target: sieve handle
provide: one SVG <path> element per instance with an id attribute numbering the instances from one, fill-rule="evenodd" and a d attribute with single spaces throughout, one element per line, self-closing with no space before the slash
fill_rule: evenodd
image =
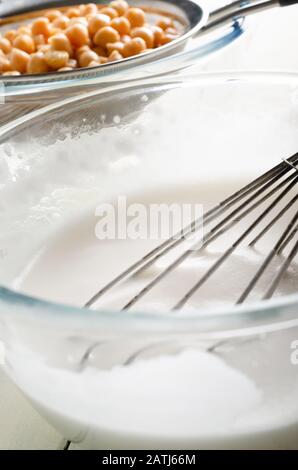
<path id="1" fill-rule="evenodd" d="M 232 3 L 225 6 L 210 13 L 209 19 L 207 25 L 202 28 L 197 34 L 199 36 L 205 32 L 209 32 L 218 28 L 226 24 L 231 24 L 231 20 L 236 21 L 241 19 L 249 15 L 264 11 L 276 7 L 283 7 L 298 4 L 298 0 L 237 0 Z"/>
<path id="2" fill-rule="evenodd" d="M 298 1 L 296 0 L 280 0 L 279 2 L 281 7 L 282 6 L 288 6 L 293 5 L 298 3 Z"/>

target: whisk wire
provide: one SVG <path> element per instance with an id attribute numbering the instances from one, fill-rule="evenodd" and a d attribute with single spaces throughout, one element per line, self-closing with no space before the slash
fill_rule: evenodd
<path id="1" fill-rule="evenodd" d="M 103 296 L 118 284 L 142 273 L 161 258 L 185 242 L 188 237 L 196 232 L 204 226 L 204 228 L 215 222 L 214 226 L 205 234 L 201 247 L 197 248 L 197 242 L 187 247 L 184 251 L 132 297 L 124 306 L 123 310 L 129 309 L 179 266 L 189 257 L 205 249 L 212 243 L 250 215 L 255 215 L 255 219 L 236 239 L 174 306 L 172 310 L 181 309 L 187 302 L 236 249 L 284 199 L 298 183 L 298 152 L 296 154 L 280 163 L 221 202 L 205 213 L 203 217 L 197 218 L 181 230 L 146 254 L 105 285 L 86 303 L 84 307 L 91 307 Z M 289 244 L 298 233 L 298 212 L 284 231 L 282 235 L 267 256 L 239 298 L 237 303 L 242 303 L 248 296 L 276 254 L 280 254 Z M 298 202 L 298 194 L 295 194 L 252 240 L 249 244 L 251 248 Z M 297 254 L 296 242 L 268 289 L 263 298 L 268 298 L 272 296 L 289 266 Z M 253 212 L 269 200 L 269 205 L 263 209 L 259 216 Z M 284 178 L 290 172 L 292 173 Z"/>
<path id="2" fill-rule="evenodd" d="M 257 282 L 260 278 L 274 257 L 274 256 L 278 254 L 280 248 L 284 243 L 285 248 L 285 239 L 289 241 L 288 235 L 291 231 L 293 226 L 298 219 L 298 212 L 292 220 L 275 245 L 269 253 L 261 265 L 257 272 L 244 291 L 236 303 L 238 304 L 242 303 L 248 296 Z M 298 200 L 298 195 L 294 198 L 296 202 L 297 198 Z"/>
<path id="3" fill-rule="evenodd" d="M 279 189 L 295 177 L 296 179 L 287 186 L 284 190 L 243 234 L 217 261 L 204 275 L 186 295 L 174 306 L 174 310 L 182 308 L 187 301 L 209 278 L 246 237 L 260 222 L 292 188 L 298 180 L 295 174 L 290 176 L 264 196 L 258 200 L 243 213 L 230 221 L 228 225 L 221 230 L 217 229 L 222 225 L 221 221 L 213 230 L 218 230 L 212 237 L 208 239 L 210 232 L 207 236 L 207 240 L 203 244 L 201 249 L 205 248 L 211 243 L 241 220 L 253 210 L 275 193 L 277 188 Z M 184 262 L 190 256 L 196 251 L 193 247 L 187 250 L 174 261 L 163 271 L 158 275 L 132 298 L 122 309 L 127 309 L 131 307 L 138 301 L 166 276 Z M 237 208 L 224 219 L 224 223 L 232 217 L 256 197 L 265 191 L 271 186 L 289 170 L 286 167 L 283 171 L 266 184 L 251 197 Z"/>
<path id="4" fill-rule="evenodd" d="M 289 185 L 285 189 L 277 198 L 275 198 L 268 208 L 258 216 L 256 220 L 250 225 L 226 251 L 219 259 L 192 288 L 185 295 L 176 305 L 173 309 L 178 309 L 183 307 L 184 305 L 194 294 L 206 281 L 210 276 L 226 259 L 242 242 L 259 224 L 276 205 L 288 192 L 291 187 L 298 182 L 298 177 Z"/>

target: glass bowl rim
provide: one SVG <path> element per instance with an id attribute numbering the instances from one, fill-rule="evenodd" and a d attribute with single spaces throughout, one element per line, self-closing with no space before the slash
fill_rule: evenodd
<path id="1" fill-rule="evenodd" d="M 298 293 L 263 301 L 254 302 L 237 306 L 211 308 L 193 313 L 185 309 L 181 315 L 168 312 L 151 313 L 139 311 L 135 312 L 103 309 L 93 310 L 45 300 L 18 292 L 0 285 L 0 306 L 11 306 L 21 312 L 28 309 L 33 315 L 36 309 L 40 317 L 42 311 L 46 316 L 56 314 L 64 314 L 83 320 L 88 311 L 87 319 L 101 326 L 106 322 L 132 325 L 137 326 L 159 325 L 170 320 L 172 326 L 188 328 L 192 324 L 200 325 L 208 330 L 214 330 L 214 322 L 217 323 L 217 331 L 248 329 L 254 334 L 265 326 L 266 332 L 298 326 Z M 6 135 L 27 123 L 57 110 L 88 99 L 93 96 L 99 96 L 114 92 L 120 93 L 136 87 L 141 89 L 145 86 L 164 86 L 169 88 L 173 86 L 223 85 L 231 82 L 252 84 L 257 83 L 265 83 L 274 85 L 292 84 L 298 87 L 298 73 L 294 72 L 264 71 L 227 71 L 223 72 L 200 72 L 195 74 L 173 75 L 136 80 L 131 83 L 113 85 L 94 91 L 83 93 L 40 108 L 10 122 L 0 127 L 0 144 Z"/>

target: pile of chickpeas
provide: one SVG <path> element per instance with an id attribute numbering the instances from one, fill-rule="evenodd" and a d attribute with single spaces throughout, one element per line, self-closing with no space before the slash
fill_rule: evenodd
<path id="1" fill-rule="evenodd" d="M 130 7 L 125 0 L 115 0 L 106 5 L 100 7 L 92 3 L 61 10 L 53 9 L 46 11 L 43 15 L 30 23 L 15 29 L 7 30 L 0 38 L 0 74 L 5 75 L 37 74 L 55 71 L 63 72 L 83 67 L 95 67 L 108 62 L 112 62 L 136 55 L 161 46 L 177 38 L 179 34 L 172 19 L 167 16 L 161 16 L 155 25 L 149 25 L 146 20 L 146 14 L 142 8 Z"/>

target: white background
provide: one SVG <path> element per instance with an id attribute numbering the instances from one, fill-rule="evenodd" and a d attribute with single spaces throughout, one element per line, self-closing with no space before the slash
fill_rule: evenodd
<path id="1" fill-rule="evenodd" d="M 241 38 L 239 42 L 226 49 L 219 54 L 212 57 L 207 63 L 199 64 L 194 69 L 210 71 L 221 70 L 261 70 L 298 71 L 298 7 L 275 9 L 247 19 L 247 30 L 245 36 Z M 0 449 L 35 449 L 44 448 L 53 449 L 61 447 L 63 440 L 31 407 L 0 370 Z M 209 6 L 214 6 L 225 2 L 214 0 L 206 0 L 203 2 Z"/>

